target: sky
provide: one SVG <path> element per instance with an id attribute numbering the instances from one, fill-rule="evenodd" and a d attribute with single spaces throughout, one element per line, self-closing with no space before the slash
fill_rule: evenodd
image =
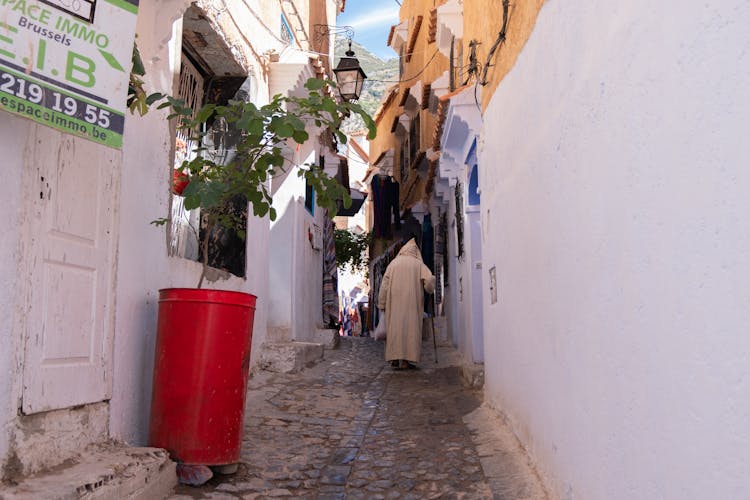
<path id="1" fill-rule="evenodd" d="M 376 55 L 384 59 L 396 57 L 392 49 L 386 45 L 390 27 L 398 22 L 399 6 L 395 0 L 346 0 L 345 11 L 337 17 L 337 26 L 349 25 L 354 29 L 354 41 L 363 46 Z"/>

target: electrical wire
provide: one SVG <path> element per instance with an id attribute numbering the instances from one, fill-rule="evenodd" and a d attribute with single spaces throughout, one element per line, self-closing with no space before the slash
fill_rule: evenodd
<path id="1" fill-rule="evenodd" d="M 491 47 L 487 57 L 487 61 L 485 64 L 481 80 L 481 85 L 486 85 L 489 83 L 487 79 L 487 74 L 491 65 L 491 62 L 496 50 L 506 41 L 506 31 L 508 22 L 509 6 L 509 0 L 503 0 L 502 4 L 503 6 L 503 20 L 501 28 L 495 41 Z"/>
<path id="2" fill-rule="evenodd" d="M 387 80 L 367 79 L 367 81 L 375 82 L 390 83 L 402 83 L 410 81 L 419 78 L 422 74 L 436 57 L 439 51 L 436 49 L 432 56 L 418 73 L 411 77 L 397 80 Z"/>
<path id="3" fill-rule="evenodd" d="M 426 49 L 421 51 L 417 51 L 410 53 L 401 55 L 397 55 L 388 59 L 382 61 L 387 62 L 393 59 L 399 59 L 403 57 L 416 55 L 426 53 Z M 310 50 L 301 49 L 294 47 L 288 47 L 296 51 L 325 56 L 329 56 L 329 53 L 323 53 L 317 52 Z"/>

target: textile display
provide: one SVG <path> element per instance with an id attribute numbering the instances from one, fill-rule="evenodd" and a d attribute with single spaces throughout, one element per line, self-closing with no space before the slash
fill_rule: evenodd
<path id="1" fill-rule="evenodd" d="M 435 260 L 434 251 L 434 229 L 431 220 L 431 216 L 428 212 L 424 217 L 421 228 L 421 232 L 422 236 L 421 241 L 421 253 L 423 262 L 436 277 L 434 261 Z M 424 304 L 424 311 L 429 314 L 432 314 L 434 310 L 434 304 L 429 304 L 432 299 L 425 291 Z"/>
<path id="2" fill-rule="evenodd" d="M 341 301 L 342 306 L 339 314 L 341 327 L 340 328 L 340 334 L 343 336 L 352 336 L 352 324 L 350 318 L 349 311 L 351 298 L 343 296 L 343 291 Z"/>
<path id="3" fill-rule="evenodd" d="M 378 299 L 378 295 L 383 276 L 387 267 L 396 256 L 403 245 L 403 241 L 398 241 L 386 249 L 383 254 L 372 260 L 370 272 L 370 285 L 369 304 L 376 304 Z M 380 318 L 380 313 L 377 307 L 370 307 L 370 316 L 369 321 L 370 325 L 377 325 Z"/>
<path id="4" fill-rule="evenodd" d="M 443 288 L 447 283 L 447 250 L 446 246 L 447 230 L 446 214 L 444 213 L 438 217 L 438 223 L 435 229 L 434 233 L 435 249 L 434 247 L 435 263 L 435 275 L 437 279 L 437 285 L 435 295 L 435 303 L 439 305 L 443 302 Z"/>
<path id="5" fill-rule="evenodd" d="M 432 223 L 430 214 L 426 214 L 422 223 L 421 253 L 423 261 L 433 274 L 435 269 L 434 262 L 434 255 L 435 251 L 434 238 L 434 229 Z"/>
<path id="6" fill-rule="evenodd" d="M 336 324 L 339 318 L 339 305 L 337 284 L 338 278 L 337 271 L 334 229 L 334 225 L 326 210 L 324 217 L 323 232 L 323 278 L 322 282 L 323 290 L 323 301 L 322 305 L 323 309 L 323 323 L 327 326 L 332 326 Z"/>
<path id="7" fill-rule="evenodd" d="M 374 210 L 373 231 L 373 237 L 389 239 L 393 237 L 393 225 L 398 230 L 400 226 L 399 197 L 399 183 L 391 177 L 383 175 L 376 175 L 371 182 L 371 189 L 373 197 Z"/>

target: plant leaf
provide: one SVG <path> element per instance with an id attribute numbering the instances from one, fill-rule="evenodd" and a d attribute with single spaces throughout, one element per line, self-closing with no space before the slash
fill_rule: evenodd
<path id="1" fill-rule="evenodd" d="M 314 78 L 309 78 L 305 84 L 304 86 L 309 90 L 319 90 L 323 88 L 326 84 L 326 82 L 327 81 Z"/>

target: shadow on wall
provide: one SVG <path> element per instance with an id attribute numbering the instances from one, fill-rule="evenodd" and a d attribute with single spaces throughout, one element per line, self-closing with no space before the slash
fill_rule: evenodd
<path id="1" fill-rule="evenodd" d="M 146 301 L 141 304 L 138 316 L 140 320 L 140 326 L 139 331 L 143 332 L 142 342 L 143 352 L 132 362 L 135 373 L 132 387 L 138 387 L 142 389 L 137 396 L 138 400 L 132 405 L 126 407 L 132 408 L 133 414 L 128 417 L 134 420 L 133 428 L 138 429 L 137 442 L 142 445 L 146 445 L 148 440 L 150 411 L 153 380 L 158 311 L 158 291 L 148 293 Z M 152 293 L 155 295 L 152 300 Z"/>

